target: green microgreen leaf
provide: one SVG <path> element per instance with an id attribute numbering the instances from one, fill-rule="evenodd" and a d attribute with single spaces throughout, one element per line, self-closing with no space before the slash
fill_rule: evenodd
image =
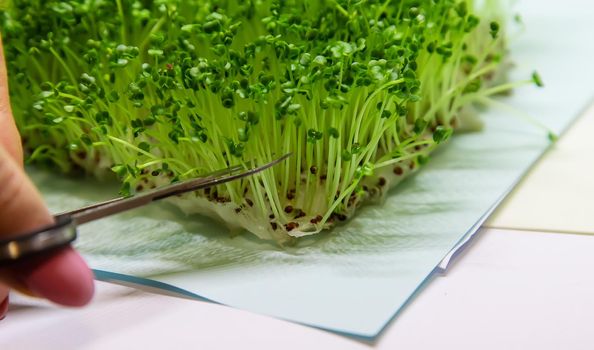
<path id="1" fill-rule="evenodd" d="M 451 136 L 453 132 L 453 128 L 447 128 L 441 125 L 436 127 L 435 131 L 433 133 L 433 140 L 438 144 L 447 141 Z"/>
<path id="2" fill-rule="evenodd" d="M 491 22 L 489 26 L 490 29 L 490 33 L 493 39 L 497 38 L 500 28 L 500 26 L 498 22 Z"/>
<path id="3" fill-rule="evenodd" d="M 422 119 L 417 119 L 414 124 L 413 132 L 418 135 L 424 132 L 428 124 L 428 122 Z"/>
<path id="4" fill-rule="evenodd" d="M 544 87 L 544 84 L 538 72 L 534 71 L 532 74 L 532 80 L 535 85 L 539 87 Z"/>
<path id="5" fill-rule="evenodd" d="M 339 133 L 337 129 L 333 127 L 332 127 L 328 129 L 328 134 L 333 138 L 337 139 L 339 137 Z"/>

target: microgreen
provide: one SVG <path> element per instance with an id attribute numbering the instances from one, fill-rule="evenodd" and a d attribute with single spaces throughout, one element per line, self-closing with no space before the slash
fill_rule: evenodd
<path id="1" fill-rule="evenodd" d="M 259 1 L 139 0 L 94 1 L 82 0 L 21 0 L 0 14 L 0 28 L 5 39 L 13 110 L 30 160 L 67 172 L 84 171 L 101 176 L 110 173 L 122 181 L 122 195 L 243 162 L 261 164 L 292 151 L 293 156 L 280 165 L 257 176 L 183 197 L 184 207 L 212 213 L 232 226 L 244 227 L 263 238 L 285 242 L 293 237 L 317 232 L 349 217 L 365 200 L 385 194 L 388 186 L 427 162 L 429 153 L 439 144 L 446 142 L 470 109 L 465 107 L 509 86 L 494 87 L 493 78 L 505 59 L 501 10 L 496 0 L 476 1 L 391 0 L 385 1 L 309 0 Z M 537 86 L 543 84 L 536 72 L 531 79 Z"/>
<path id="2" fill-rule="evenodd" d="M 544 84 L 538 72 L 534 71 L 532 75 L 532 80 L 535 85 L 539 87 L 544 87 Z"/>

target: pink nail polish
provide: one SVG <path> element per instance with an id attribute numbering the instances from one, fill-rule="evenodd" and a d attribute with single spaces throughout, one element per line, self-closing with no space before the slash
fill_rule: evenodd
<path id="1" fill-rule="evenodd" d="M 0 305 L 0 321 L 4 319 L 8 310 L 9 301 L 9 297 L 7 296 L 2 302 Z"/>

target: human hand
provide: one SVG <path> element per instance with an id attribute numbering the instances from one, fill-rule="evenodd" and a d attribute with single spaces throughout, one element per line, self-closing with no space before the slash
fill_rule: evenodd
<path id="1" fill-rule="evenodd" d="M 12 114 L 9 101 L 7 77 L 1 37 L 0 38 L 0 237 L 16 233 L 25 233 L 53 223 L 53 218 L 44 204 L 40 195 L 23 170 L 23 154 L 19 137 Z M 69 306 L 81 306 L 89 302 L 92 297 L 94 289 L 92 273 L 79 255 L 70 246 L 58 251 L 43 255 L 7 268 L 0 269 L 0 320 L 4 317 L 8 307 L 8 292 L 10 287 L 27 294 L 45 298 L 56 303 Z"/>

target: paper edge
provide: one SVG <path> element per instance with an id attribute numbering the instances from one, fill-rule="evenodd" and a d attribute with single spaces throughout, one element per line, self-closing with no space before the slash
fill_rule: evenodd
<path id="1" fill-rule="evenodd" d="M 536 164 L 542 160 L 551 149 L 555 146 L 555 142 L 551 142 L 534 160 L 510 186 L 479 219 L 456 244 L 452 249 L 441 261 L 437 266 L 437 272 L 442 274 L 446 273 L 448 269 L 474 238 L 478 234 L 483 223 L 488 220 L 493 213 L 500 205 L 526 177 Z M 594 95 L 591 95 L 584 106 L 581 107 L 577 114 L 571 118 L 557 135 L 559 139 L 565 136 L 567 133 L 577 122 L 581 118 L 592 108 L 594 108 Z"/>

